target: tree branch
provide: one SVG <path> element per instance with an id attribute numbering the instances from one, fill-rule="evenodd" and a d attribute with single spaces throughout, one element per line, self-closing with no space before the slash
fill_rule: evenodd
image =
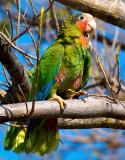
<path id="1" fill-rule="evenodd" d="M 0 39 L 0 61 L 5 67 L 9 73 L 11 77 L 12 83 L 12 85 L 7 92 L 6 96 L 1 100 L 2 102 L 9 103 L 16 102 L 25 101 L 25 100 L 29 93 L 30 89 L 30 85 L 29 80 L 27 76 L 26 72 L 23 66 L 19 61 L 16 56 L 10 49 L 6 44 L 2 43 L 2 39 Z M 24 93 L 25 93 L 25 97 L 21 94 Z"/>
<path id="2" fill-rule="evenodd" d="M 84 118 L 82 119 L 89 118 L 98 118 L 102 117 L 119 119 L 124 120 L 125 120 L 125 102 L 121 102 L 115 103 L 107 98 L 105 97 L 87 97 L 89 98 L 85 98 L 85 102 L 82 100 L 66 100 L 67 107 L 66 108 L 63 113 L 60 113 L 60 107 L 58 103 L 59 102 L 51 101 L 37 101 L 35 107 L 34 111 L 30 117 L 35 118 L 41 117 L 58 118 Z M 31 112 L 32 106 L 32 102 L 27 102 L 27 106 L 26 107 L 25 103 L 10 104 L 6 105 L 1 105 L 0 108 L 0 123 L 6 122 L 7 121 L 18 120 L 22 119 L 27 118 L 29 113 Z M 28 108 L 28 113 L 27 111 Z"/>
<path id="3" fill-rule="evenodd" d="M 73 8 L 84 12 L 88 12 L 90 13 L 96 17 L 107 22 L 118 26 L 125 29 L 125 9 L 124 11 L 125 6 L 125 2 L 122 0 L 107 0 L 103 1 L 97 0 L 56 0 L 56 1 Z"/>
<path id="4" fill-rule="evenodd" d="M 61 129 L 83 129 L 98 128 L 106 128 L 121 129 L 125 129 L 125 122 L 124 120 L 120 120 L 111 118 L 100 117 L 102 118 L 95 118 L 79 119 L 69 119 L 59 118 L 58 121 L 58 127 Z"/>
<path id="5" fill-rule="evenodd" d="M 107 43 L 110 47 L 113 43 L 112 39 L 111 39 L 100 34 L 97 35 L 97 41 L 103 42 L 104 38 L 106 40 Z M 121 46 L 121 49 L 125 50 L 125 44 L 123 42 L 119 42 L 119 40 L 117 41 L 116 46 L 120 45 Z M 120 39 L 120 38 L 119 38 Z"/>

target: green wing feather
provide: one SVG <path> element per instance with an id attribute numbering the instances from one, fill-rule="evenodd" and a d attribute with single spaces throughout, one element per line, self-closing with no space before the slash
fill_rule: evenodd
<path id="1" fill-rule="evenodd" d="M 83 78 L 83 88 L 85 86 L 88 81 L 90 73 L 91 65 L 92 62 L 90 61 L 92 61 L 91 56 L 88 50 L 85 50 L 84 64 L 83 75 L 82 80 Z"/>
<path id="2" fill-rule="evenodd" d="M 59 134 L 57 130 L 55 134 L 55 130 L 49 129 L 51 130 L 47 132 L 43 129 L 42 124 L 43 126 L 43 120 L 42 118 L 37 120 L 37 124 L 35 128 L 34 126 L 33 129 L 30 135 L 30 137 L 28 141 L 27 140 L 25 141 L 26 130 L 25 130 L 21 128 L 10 127 L 7 132 L 4 143 L 4 148 L 7 150 L 13 149 L 16 152 L 21 152 L 23 151 L 29 153 L 37 152 L 38 154 L 42 155 L 51 151 L 51 150 L 55 150 L 57 147 L 59 139 Z M 46 98 L 48 95 L 50 91 L 53 84 L 52 82 L 50 86 L 50 82 L 54 80 L 56 75 L 57 75 L 62 59 L 62 57 L 64 53 L 64 49 L 63 45 L 60 44 L 56 42 L 46 50 L 43 55 L 40 61 L 39 68 L 39 72 L 38 85 L 37 92 L 38 94 L 42 93 L 43 95 L 42 99 L 43 98 Z M 30 93 L 29 100 L 32 100 L 33 90 L 35 79 L 36 69 L 34 68 L 30 71 L 29 78 L 30 79 L 32 86 L 32 88 Z M 47 92 L 45 92 L 46 88 L 47 90 L 49 87 L 49 91 Z M 35 144 L 33 143 L 36 142 Z M 49 142 L 48 144 L 46 143 Z M 39 131 L 38 129 L 39 127 Z"/>
<path id="3" fill-rule="evenodd" d="M 64 49 L 63 45 L 62 45 L 59 43 L 56 42 L 46 50 L 43 55 L 40 61 L 39 70 L 38 86 L 37 89 L 38 95 L 40 91 L 41 93 L 42 91 L 42 89 L 46 86 L 47 88 L 48 86 L 50 90 L 51 88 L 53 84 L 54 83 L 49 83 L 52 82 L 54 80 L 58 72 L 62 59 L 62 57 L 64 53 Z M 29 99 L 32 100 L 34 84 L 36 71 L 35 68 L 32 70 L 31 71 L 32 77 L 30 79 L 32 85 L 32 89 L 31 90 Z M 43 95 L 46 97 L 49 95 Z"/>

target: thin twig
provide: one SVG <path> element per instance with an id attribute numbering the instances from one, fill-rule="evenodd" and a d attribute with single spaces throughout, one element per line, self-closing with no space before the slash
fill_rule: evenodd
<path id="1" fill-rule="evenodd" d="M 9 85 L 10 85 L 10 82 L 7 74 L 6 71 L 5 67 L 2 65 L 4 75 L 6 80 Z"/>
<path id="2" fill-rule="evenodd" d="M 1 32 L 5 33 L 9 38 L 11 38 L 10 34 L 7 29 L 6 26 L 6 22 L 4 22 L 4 24 L 2 28 Z"/>
<path id="3" fill-rule="evenodd" d="M 33 0 L 30 0 L 30 2 L 32 10 L 34 17 L 36 15 L 33 2 L 31 1 Z"/>
<path id="4" fill-rule="evenodd" d="M 109 69 L 110 73 L 112 68 L 112 63 L 111 63 L 109 58 L 109 54 L 107 54 L 107 46 L 108 48 L 107 40 L 103 37 L 102 41 L 104 46 L 104 51 L 106 59 L 107 63 L 108 61 Z"/>
<path id="5" fill-rule="evenodd" d="M 108 78 L 105 72 L 100 59 L 98 54 L 96 58 L 97 60 L 97 62 L 105 78 L 107 84 L 110 89 L 111 89 L 111 86 L 108 80 Z"/>
<path id="6" fill-rule="evenodd" d="M 115 62 L 113 68 L 113 78 L 115 75 L 115 71 L 117 67 L 118 63 L 117 65 L 117 56 L 120 52 L 121 46 L 119 45 L 117 45 L 116 50 L 115 56 L 116 54 L 115 58 Z"/>
<path id="7" fill-rule="evenodd" d="M 24 55 L 26 59 L 27 58 L 29 57 L 35 60 L 37 59 L 33 56 L 29 54 L 28 54 L 18 47 L 13 43 L 12 42 L 4 33 L 0 32 L 0 36 L 4 38 L 8 43 L 10 45 L 15 49 Z"/>
<path id="8" fill-rule="evenodd" d="M 0 88 L 0 101 L 2 101 L 7 93 L 5 90 Z"/>
<path id="9" fill-rule="evenodd" d="M 8 84 L 6 84 L 2 82 L 0 82 L 0 85 L 2 85 L 9 88 L 11 86 Z"/>
<path id="10" fill-rule="evenodd" d="M 20 0 L 16 0 L 17 7 L 18 13 L 17 18 L 17 22 L 16 35 L 19 35 L 20 29 L 20 19 L 21 15 L 20 6 Z"/>
<path id="11" fill-rule="evenodd" d="M 57 33 L 59 33 L 59 26 L 56 14 L 54 4 L 52 4 L 51 9 L 52 9 L 52 13 L 55 24 Z M 52 0 L 49 0 L 50 3 L 52 3 Z"/>
<path id="12" fill-rule="evenodd" d="M 103 81 L 99 81 L 99 82 L 89 85 L 83 88 L 86 90 L 91 89 L 93 89 L 95 87 L 99 86 L 103 86 Z"/>
<path id="13" fill-rule="evenodd" d="M 29 21 L 29 26 L 23 30 L 20 34 L 16 35 L 12 40 L 12 42 L 16 41 L 16 39 L 17 39 L 25 34 L 32 25 L 36 19 L 41 15 L 39 13 L 37 16 L 33 16 L 30 22 Z M 52 0 L 52 1 L 49 6 L 44 12 L 43 14 L 46 14 L 44 13 L 48 12 L 52 5 L 54 1 L 55 0 Z"/>
<path id="14" fill-rule="evenodd" d="M 9 32 L 5 26 L 5 30 L 4 28 L 5 32 L 10 39 L 11 37 L 11 36 Z"/>
<path id="15" fill-rule="evenodd" d="M 110 84 L 107 76 L 102 65 L 101 61 L 99 57 L 99 56 L 98 54 L 96 58 L 97 60 L 98 66 L 99 66 L 103 74 L 103 76 L 104 76 L 108 87 L 112 95 L 114 102 L 118 103 L 117 102 L 115 99 L 114 94 L 115 93 L 112 88 Z"/>
<path id="16" fill-rule="evenodd" d="M 36 43 L 34 39 L 33 35 L 30 29 L 28 31 L 31 37 L 35 50 L 37 49 Z M 26 26 L 27 28 L 27 24 L 25 16 L 22 16 L 23 19 Z"/>
<path id="17" fill-rule="evenodd" d="M 38 17 L 36 16 L 35 18 L 34 15 L 30 23 L 29 22 L 29 26 L 28 26 L 21 32 L 19 32 L 21 33 L 17 35 L 12 39 L 12 43 L 13 42 L 17 41 L 15 40 L 22 36 L 27 32 L 34 22 Z"/>
<path id="18" fill-rule="evenodd" d="M 54 2 L 54 0 L 51 0 L 50 4 L 49 2 L 49 7 L 45 10 L 43 14 L 44 14 L 50 10 L 51 9 Z"/>
<path id="19" fill-rule="evenodd" d="M 119 28 L 117 27 L 116 26 L 115 35 L 113 39 L 113 42 L 111 48 L 112 52 L 114 50 L 117 43 L 118 38 L 119 34 Z"/>
<path id="20" fill-rule="evenodd" d="M 37 57 L 36 72 L 34 86 L 33 94 L 32 109 L 29 115 L 30 115 L 34 112 L 35 104 L 35 100 L 37 89 L 38 82 L 39 72 L 39 64 L 40 60 L 39 62 L 40 58 L 40 47 L 41 37 L 42 31 L 43 17 L 44 8 L 42 7 L 40 11 L 40 15 L 39 28 L 38 38 L 37 45 L 37 52 L 36 53 Z"/>
<path id="21" fill-rule="evenodd" d="M 26 16 L 28 9 L 28 2 L 26 2 L 26 6 L 25 11 L 24 10 L 23 16 Z"/>
<path id="22" fill-rule="evenodd" d="M 111 97 L 107 95 L 94 94 L 90 94 L 86 95 L 88 96 L 92 97 L 90 96 L 95 97 L 103 97 L 108 99 L 114 102 L 114 98 Z M 117 102 L 116 99 L 115 102 Z"/>
<path id="23" fill-rule="evenodd" d="M 7 9 L 8 16 L 10 21 L 11 31 L 11 40 L 13 36 L 13 25 L 12 20 L 10 14 L 9 9 Z"/>
<path id="24" fill-rule="evenodd" d="M 26 115 L 28 115 L 28 109 L 27 100 L 25 95 L 23 91 L 20 86 L 19 84 L 18 86 L 19 90 L 21 93 L 24 99 L 24 102 L 26 106 Z"/>
<path id="25" fill-rule="evenodd" d="M 118 89 L 116 93 L 118 95 L 121 89 L 120 74 L 120 70 L 119 59 L 118 55 L 120 54 L 116 54 L 116 60 L 118 68 L 117 78 L 119 86 L 118 85 Z"/>
<path id="26" fill-rule="evenodd" d="M 3 123 L 3 125 L 9 126 L 17 128 L 26 128 L 28 126 L 26 125 L 17 124 L 11 123 Z"/>

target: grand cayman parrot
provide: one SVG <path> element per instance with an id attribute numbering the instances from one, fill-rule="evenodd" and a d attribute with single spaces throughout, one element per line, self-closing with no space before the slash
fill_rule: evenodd
<path id="1" fill-rule="evenodd" d="M 36 100 L 39 101 L 49 99 L 49 98 L 57 100 L 59 102 L 61 109 L 64 109 L 65 103 L 63 98 L 68 98 L 68 88 L 74 91 L 78 91 L 84 87 L 88 80 L 89 76 L 91 62 L 91 58 L 90 54 L 88 50 L 88 38 L 86 37 L 86 33 L 92 34 L 96 28 L 96 24 L 91 14 L 83 13 L 78 15 L 69 16 L 64 22 L 60 29 L 60 31 L 54 43 L 45 51 L 40 60 L 39 67 L 39 73 L 37 91 L 36 96 Z M 7 132 L 5 139 L 4 144 L 5 149 L 8 150 L 12 149 L 16 152 L 37 153 L 40 155 L 43 155 L 57 149 L 59 142 L 59 134 L 57 126 L 57 119 L 52 118 L 48 119 L 42 118 L 37 119 L 31 119 L 28 123 L 28 128 L 20 128 L 10 127 Z M 35 80 L 36 69 L 34 67 L 30 72 L 31 75 L 29 76 L 32 87 L 31 92 L 29 97 L 29 101 L 32 101 L 33 97 L 33 91 Z"/>

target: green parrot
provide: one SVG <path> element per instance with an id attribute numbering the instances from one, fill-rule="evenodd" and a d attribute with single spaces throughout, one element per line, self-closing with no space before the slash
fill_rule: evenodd
<path id="1" fill-rule="evenodd" d="M 64 109 L 65 105 L 64 99 L 69 98 L 69 94 L 68 89 L 70 89 L 77 92 L 84 87 L 87 82 L 89 77 L 91 61 L 91 57 L 88 49 L 88 45 L 90 42 L 90 38 L 86 37 L 87 33 L 92 34 L 96 28 L 96 24 L 92 15 L 85 13 L 70 16 L 64 21 L 56 40 L 44 53 L 41 57 L 38 70 L 39 70 L 38 84 L 37 87 L 36 100 L 38 101 L 50 99 L 58 100 L 61 109 Z M 60 137 L 59 136 L 59 132 L 57 124 L 57 119 L 53 118 L 40 118 L 38 119 L 30 119 L 27 124 L 27 128 L 16 128 L 11 126 L 8 130 L 5 138 L 4 145 L 5 149 L 8 150 L 12 149 L 13 151 L 17 152 L 36 153 L 40 155 L 44 155 L 45 153 L 49 153 L 57 149 L 59 144 Z M 33 101 L 33 94 L 35 79 L 36 72 L 36 68 L 33 68 L 30 72 L 29 78 L 32 86 L 31 91 L 29 97 L 29 101 Z"/>

